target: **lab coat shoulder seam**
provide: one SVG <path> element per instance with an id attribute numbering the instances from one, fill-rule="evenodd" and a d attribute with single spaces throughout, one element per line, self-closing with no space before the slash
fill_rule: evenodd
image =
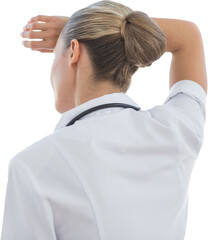
<path id="1" fill-rule="evenodd" d="M 39 185 L 38 182 L 35 177 L 31 170 L 29 168 L 19 156 L 18 157 L 16 156 L 12 158 L 10 162 L 9 167 L 12 167 L 13 165 L 18 163 L 19 161 L 20 163 L 29 174 L 30 175 L 32 180 L 33 180 L 33 185 L 35 185 L 36 189 L 40 196 L 43 196 L 44 199 L 47 199 L 47 197 L 41 189 L 40 183 Z"/>
<path id="2" fill-rule="evenodd" d="M 26 194 L 30 197 L 31 197 L 33 193 L 36 198 L 35 199 L 33 204 L 33 208 L 35 203 L 37 206 L 37 199 L 41 202 L 42 206 L 41 207 L 47 206 L 45 205 L 46 203 L 48 207 L 49 206 L 51 213 L 53 213 L 51 205 L 49 200 L 42 189 L 35 176 L 32 171 L 22 159 L 22 158 L 18 156 L 15 156 L 10 160 L 9 165 L 9 173 L 8 177 L 11 177 L 17 179 L 22 185 L 22 182 L 27 181 L 27 183 L 18 188 L 23 187 L 25 191 L 26 188 Z M 15 182 L 14 189 L 20 183 Z M 54 215 L 52 222 L 54 227 Z M 27 196 L 21 195 L 21 196 L 24 201 L 23 197 Z M 18 171 L 16 175 L 15 171 Z M 6 206 L 5 204 L 5 208 L 6 210 Z M 27 208 L 29 207 L 25 205 Z M 40 215 L 40 211 L 36 211 L 39 212 Z"/>
<path id="3" fill-rule="evenodd" d="M 59 154 L 64 160 L 67 164 L 72 170 L 74 174 L 79 182 L 81 187 L 82 187 L 83 191 L 85 194 L 91 206 L 96 222 L 98 231 L 100 238 L 100 240 L 102 239 L 100 235 L 100 230 L 98 224 L 97 218 L 92 204 L 88 195 L 85 188 L 82 183 L 80 179 L 77 175 L 74 169 L 68 161 L 66 161 L 65 157 L 63 155 L 57 147 L 53 142 L 52 140 L 48 138 L 47 141 L 48 139 L 49 144 L 51 144 L 56 150 Z"/>

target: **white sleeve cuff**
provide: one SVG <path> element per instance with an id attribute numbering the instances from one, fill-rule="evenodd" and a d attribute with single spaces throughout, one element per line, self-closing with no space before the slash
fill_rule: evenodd
<path id="1" fill-rule="evenodd" d="M 169 94 L 164 103 L 167 103 L 171 98 L 177 94 L 182 93 L 187 95 L 192 98 L 198 102 L 200 106 L 205 120 L 206 120 L 206 93 L 202 86 L 196 82 L 191 80 L 181 80 L 172 85 L 172 86 L 169 91 Z"/>

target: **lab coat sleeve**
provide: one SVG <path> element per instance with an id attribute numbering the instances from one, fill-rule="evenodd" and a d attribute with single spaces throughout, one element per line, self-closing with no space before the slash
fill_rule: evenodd
<path id="1" fill-rule="evenodd" d="M 19 159 L 15 157 L 10 160 L 9 165 L 7 187 L 6 192 L 4 214 L 3 219 L 1 240 L 38 240 L 42 239 L 47 240 L 53 240 L 57 239 L 56 236 L 53 223 L 53 217 L 52 210 L 49 203 L 47 198 L 44 195 L 41 189 L 31 171 L 24 162 Z"/>
<path id="2" fill-rule="evenodd" d="M 165 105 L 173 114 L 174 124 L 177 134 L 178 134 L 179 144 L 184 156 L 187 155 L 187 157 L 193 155 L 197 156 L 199 152 L 203 142 L 204 130 L 206 119 L 206 94 L 202 86 L 195 82 L 191 80 L 181 80 L 173 84 L 169 92 L 169 95 L 165 101 Z"/>

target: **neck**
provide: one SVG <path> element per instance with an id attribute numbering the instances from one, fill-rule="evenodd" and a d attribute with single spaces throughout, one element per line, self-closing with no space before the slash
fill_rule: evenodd
<path id="1" fill-rule="evenodd" d="M 108 94 L 115 93 L 119 93 L 121 92 L 119 88 L 114 86 L 113 86 L 106 81 L 107 82 L 103 81 L 96 84 L 89 84 L 88 87 L 77 88 L 76 91 L 77 89 L 75 96 L 75 105 L 78 106 L 88 101 L 101 96 Z M 92 86 L 94 87 L 91 87 Z"/>

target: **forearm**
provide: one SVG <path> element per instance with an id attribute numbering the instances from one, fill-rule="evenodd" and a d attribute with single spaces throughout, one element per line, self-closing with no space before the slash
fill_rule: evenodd
<path id="1" fill-rule="evenodd" d="M 158 18 L 156 18 L 152 17 L 152 18 L 162 30 L 163 31 L 166 38 L 167 44 L 167 52 L 173 52 L 180 48 L 183 44 L 185 40 L 190 32 L 190 25 L 193 25 L 193 23 L 188 21 L 176 19 Z M 71 18 L 69 17 L 64 17 L 68 20 Z"/>
<path id="2" fill-rule="evenodd" d="M 167 44 L 166 52 L 170 52 L 172 53 L 178 50 L 183 47 L 187 40 L 188 42 L 192 33 L 192 30 L 195 24 L 189 21 L 188 21 L 176 19 L 158 18 L 152 18 L 162 30 L 166 38 Z"/>
<path id="3" fill-rule="evenodd" d="M 192 22 L 184 20 L 176 19 L 160 18 L 156 18 L 152 17 L 152 18 L 162 30 L 166 38 L 167 44 L 166 52 L 170 52 L 173 53 L 184 45 L 186 40 L 189 40 L 190 35 L 194 24 Z M 70 17 L 69 17 L 64 17 L 67 18 L 69 21 Z"/>

